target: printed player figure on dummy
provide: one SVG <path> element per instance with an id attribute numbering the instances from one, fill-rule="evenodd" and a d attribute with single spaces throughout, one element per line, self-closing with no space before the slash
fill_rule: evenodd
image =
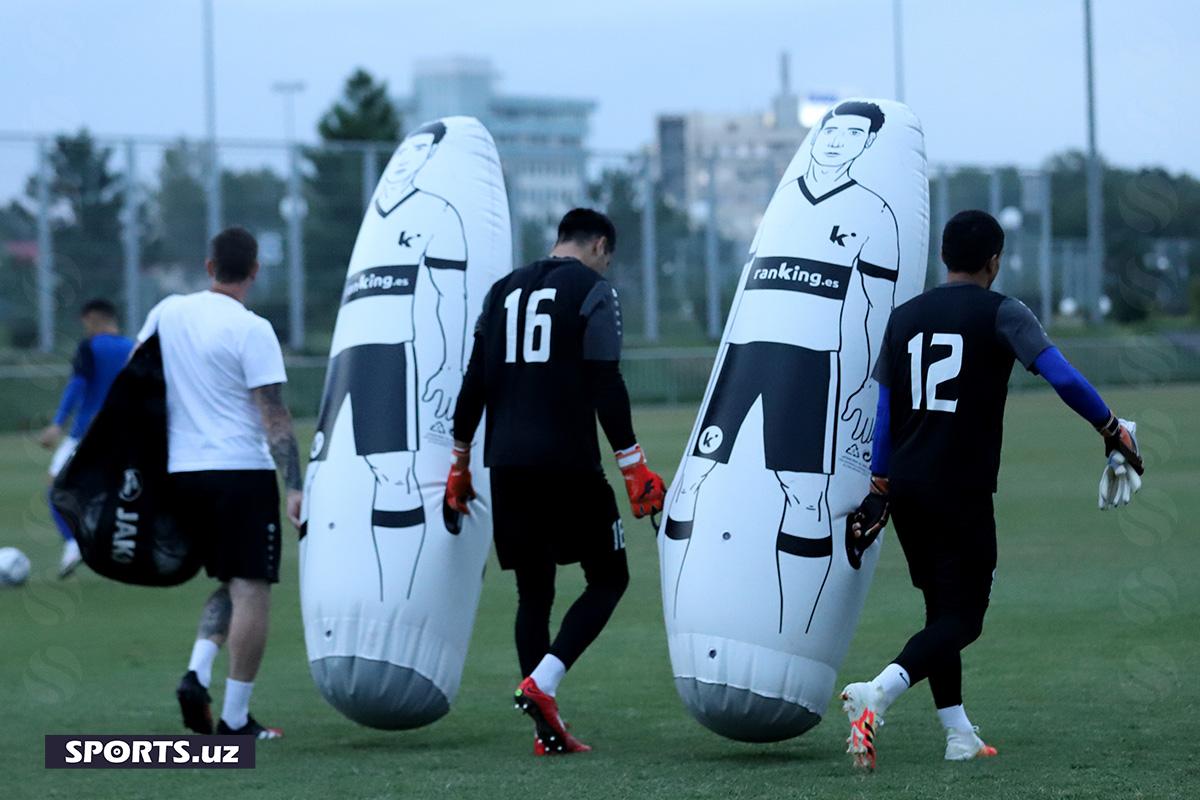
<path id="1" fill-rule="evenodd" d="M 383 563 L 404 559 L 415 576 L 425 535 L 424 505 L 416 473 L 416 452 L 419 448 L 418 373 L 414 349 L 414 297 L 424 273 L 438 297 L 436 308 L 442 361 L 421 387 L 421 401 L 428 404 L 436 418 L 450 421 L 464 366 L 467 247 L 461 218 L 450 202 L 413 185 L 420 171 L 433 158 L 446 131 L 445 125 L 435 121 L 409 134 L 391 160 L 364 225 L 387 226 L 392 244 L 385 253 L 370 247 L 355 247 L 334 333 L 332 353 L 311 453 L 313 463 L 326 459 L 334 426 L 343 403 L 349 399 L 356 454 L 364 458 L 375 478 L 372 512 L 372 537 L 379 566 L 380 596 L 383 600 Z M 377 321 L 382 318 L 394 321 L 381 332 Z M 307 472 L 310 485 L 318 470 L 315 464 Z M 411 593 L 412 577 L 402 587 L 406 594 Z"/>
<path id="2" fill-rule="evenodd" d="M 778 479 L 784 504 L 775 544 L 780 596 L 779 627 L 803 624 L 807 634 L 832 564 L 833 531 L 827 491 L 834 468 L 837 423 L 853 426 L 853 439 L 865 447 L 871 442 L 874 412 L 865 390 L 893 300 L 899 265 L 897 222 L 888 202 L 852 178 L 849 168 L 873 143 L 886 118 L 875 103 L 848 100 L 827 113 L 813 142 L 809 166 L 801 177 L 777 191 L 764 220 L 752 249 L 752 262 L 741 299 L 732 312 L 728 347 L 695 447 L 685 463 L 664 531 L 669 539 L 689 540 L 702 483 L 718 463 L 728 464 L 739 429 L 761 396 L 766 466 Z M 803 587 L 804 597 L 785 597 L 784 586 Z M 843 349 L 857 357 L 842 359 Z"/>

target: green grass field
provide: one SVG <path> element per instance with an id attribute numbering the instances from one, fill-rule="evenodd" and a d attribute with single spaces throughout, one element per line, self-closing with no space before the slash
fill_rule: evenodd
<path id="1" fill-rule="evenodd" d="M 461 691 L 450 716 L 423 730 L 392 734 L 357 727 L 326 706 L 309 679 L 301 632 L 293 537 L 287 540 L 283 580 L 275 595 L 271 641 L 252 705 L 259 718 L 286 729 L 286 740 L 261 744 L 255 771 L 45 771 L 43 733 L 182 733 L 172 692 L 189 653 L 198 609 L 211 584 L 202 578 L 172 591 L 131 588 L 85 573 L 63 583 L 53 578 L 59 547 L 42 502 L 45 456 L 28 437 L 0 437 L 0 545 L 18 545 L 34 559 L 34 580 L 0 597 L 0 798 L 432 797 L 521 798 L 661 797 L 666 798 L 1121 798 L 1198 796 L 1200 772 L 1189 743 L 1200 692 L 1200 541 L 1187 520 L 1200 517 L 1200 428 L 1193 420 L 1200 393 L 1196 386 L 1107 392 L 1113 406 L 1138 421 L 1149 470 L 1146 487 L 1128 510 L 1102 513 L 1094 507 L 1102 453 L 1096 436 L 1047 392 L 1011 397 L 998 513 L 1000 561 L 984 636 L 964 655 L 967 709 L 1001 756 L 988 762 L 947 764 L 928 689 L 921 685 L 893 707 L 880 737 L 880 769 L 873 775 L 854 774 L 844 753 L 845 720 L 837 713 L 799 739 L 770 746 L 738 744 L 709 733 L 687 716 L 673 689 L 663 627 L 653 537 L 648 523 L 626 520 L 633 584 L 607 630 L 559 690 L 565 714 L 595 753 L 562 759 L 533 759 L 529 726 L 507 701 L 518 678 L 511 632 L 515 595 L 511 575 L 490 567 Z M 918 593 L 909 586 L 900 549 L 886 540 L 877 577 L 840 679 L 870 678 L 922 619 Z M 670 472 L 679 457 L 695 409 L 642 409 L 635 422 L 653 465 Z M 578 570 L 568 568 L 560 581 L 560 607 L 579 590 Z"/>

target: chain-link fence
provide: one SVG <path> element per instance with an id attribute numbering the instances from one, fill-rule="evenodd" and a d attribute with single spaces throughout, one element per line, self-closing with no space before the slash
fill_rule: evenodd
<path id="1" fill-rule="evenodd" d="M 347 260 L 363 213 L 393 146 L 389 143 L 341 142 L 315 147 L 262 142 L 223 142 L 215 151 L 220 178 L 216 199 L 209 178 L 213 152 L 204 142 L 80 137 L 0 138 L 0 241 L 4 241 L 5 272 L 12 289 L 0 311 L 11 345 L 54 349 L 61 336 L 72 340 L 73 310 L 84 295 L 104 295 L 120 302 L 128 322 L 139 320 L 157 298 L 204 284 L 203 259 L 213 220 L 249 228 L 260 239 L 262 274 L 253 301 L 295 352 L 319 353 L 326 347 Z M 778 165 L 753 151 L 715 154 L 677 168 L 697 172 L 695 183 L 709 190 L 685 191 L 672 187 L 655 156 L 638 153 L 594 153 L 577 169 L 544 176 L 532 158 L 506 170 L 514 222 L 514 258 L 519 264 L 547 252 L 558 216 L 572 205 L 593 204 L 605 208 L 618 224 L 621 240 L 612 277 L 625 297 L 632 343 L 693 343 L 716 339 L 750 239 L 777 181 Z M 1099 270 L 1087 269 L 1077 244 L 1052 238 L 1049 175 L 1040 171 L 931 168 L 932 228 L 935 233 L 954 210 L 967 207 L 987 208 L 1005 223 L 1010 237 L 1003 288 L 1024 298 L 1047 319 L 1067 298 L 1077 306 L 1093 306 L 1099 298 Z M 930 272 L 937 272 L 935 247 L 931 249 Z"/>
<path id="2" fill-rule="evenodd" d="M 215 224 L 241 224 L 259 237 L 262 271 L 250 303 L 273 323 L 303 376 L 296 385 L 298 411 L 312 413 L 351 247 L 377 180 L 394 147 L 393 143 L 341 142 L 312 145 L 226 140 L 216 147 L 190 140 L 94 137 L 83 133 L 64 136 L 0 136 L 0 362 L 16 365 L 47 360 L 37 353 L 67 353 L 79 336 L 76 309 L 88 297 L 106 296 L 122 308 L 125 328 L 135 328 L 158 298 L 205 286 L 204 254 Z M 559 214 L 577 204 L 605 209 L 619 227 L 619 244 L 611 277 L 623 297 L 630 354 L 626 369 L 636 399 L 664 402 L 698 398 L 751 239 L 781 171 L 779 154 L 744 147 L 666 163 L 652 148 L 638 153 L 592 153 L 577 164 L 502 157 L 513 216 L 514 262 L 524 263 L 548 251 Z M 991 210 L 1007 229 L 1005 269 L 998 288 L 1021 298 L 1046 321 L 1105 313 L 1109 304 L 1101 265 L 1090 263 L 1082 237 L 1056 235 L 1055 200 L 1083 190 L 1046 171 L 932 164 L 929 282 L 941 280 L 936 234 L 954 211 L 969 207 Z M 1155 263 L 1157 303 L 1186 311 L 1192 240 L 1155 240 L 1143 255 Z M 1158 367 L 1142 371 L 1148 378 L 1197 378 L 1194 342 L 1162 339 Z M 1137 369 L 1118 376 L 1111 368 L 1125 344 L 1073 342 L 1073 355 L 1094 361 L 1101 380 L 1135 380 Z M 10 366 L 0 380 L 0 397 L 20 395 L 21 366 Z M 24 378 L 53 382 L 62 380 L 38 365 Z"/>

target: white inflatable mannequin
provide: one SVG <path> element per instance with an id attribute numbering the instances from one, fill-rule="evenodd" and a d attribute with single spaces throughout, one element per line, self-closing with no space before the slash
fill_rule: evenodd
<path id="1" fill-rule="evenodd" d="M 858 571 L 849 566 L 844 547 L 844 519 L 867 491 L 877 386 L 869 377 L 891 308 L 920 291 L 924 282 L 928 241 L 928 188 L 921 126 L 907 106 L 882 100 L 845 100 L 834 107 L 806 138 L 775 191 L 755 237 L 732 306 L 710 382 L 682 464 L 669 494 L 659 543 L 664 611 L 676 685 L 691 714 L 716 733 L 748 741 L 772 741 L 798 735 L 817 723 L 825 709 L 868 589 L 879 547 L 872 547 Z"/>
<path id="2" fill-rule="evenodd" d="M 497 152 L 489 132 L 474 118 L 452 117 L 421 125 L 406 137 L 389 161 L 366 212 L 347 270 L 306 482 L 305 533 L 301 541 L 300 583 L 307 650 L 314 679 L 326 699 L 351 719 L 377 728 L 412 728 L 444 716 L 457 691 L 480 591 L 491 534 L 487 477 L 481 478 L 478 508 L 453 535 L 443 519 L 442 495 L 451 452 L 450 421 L 469 350 L 468 337 L 488 287 L 511 268 L 511 234 L 505 189 Z"/>

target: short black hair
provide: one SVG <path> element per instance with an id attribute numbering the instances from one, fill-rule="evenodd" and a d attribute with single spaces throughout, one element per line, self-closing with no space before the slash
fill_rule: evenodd
<path id="1" fill-rule="evenodd" d="M 993 216 L 985 211 L 972 209 L 961 211 L 954 215 L 945 226 L 942 237 L 941 257 L 949 271 L 972 274 L 980 272 L 991 258 L 1002 253 L 1005 237 L 1003 228 Z"/>
<path id="2" fill-rule="evenodd" d="M 213 238 L 210 245 L 210 257 L 214 263 L 216 281 L 223 283 L 238 283 L 248 279 L 258 256 L 258 245 L 254 236 L 243 227 L 233 226 L 222 231 Z"/>
<path id="3" fill-rule="evenodd" d="M 582 208 L 574 208 L 567 212 L 559 223 L 557 239 L 558 244 L 570 242 L 581 244 L 586 244 L 600 237 L 605 237 L 607 241 L 606 252 L 611 253 L 615 250 L 617 235 L 614 224 L 608 216 L 592 209 Z"/>
<path id="4" fill-rule="evenodd" d="M 102 298 L 94 298 L 83 304 L 80 310 L 80 318 L 95 313 L 114 321 L 118 318 L 116 306 L 109 300 Z"/>
<path id="5" fill-rule="evenodd" d="M 434 121 L 424 125 L 411 132 L 406 138 L 422 134 L 432 134 L 433 138 L 432 144 L 436 145 L 443 139 L 446 133 L 446 125 L 440 121 Z"/>
<path id="6" fill-rule="evenodd" d="M 844 115 L 860 116 L 870 120 L 869 133 L 875 133 L 880 130 L 885 121 L 885 113 L 874 103 L 863 101 L 847 101 L 841 103 L 826 113 L 821 121 L 821 129 L 833 116 Z"/>

